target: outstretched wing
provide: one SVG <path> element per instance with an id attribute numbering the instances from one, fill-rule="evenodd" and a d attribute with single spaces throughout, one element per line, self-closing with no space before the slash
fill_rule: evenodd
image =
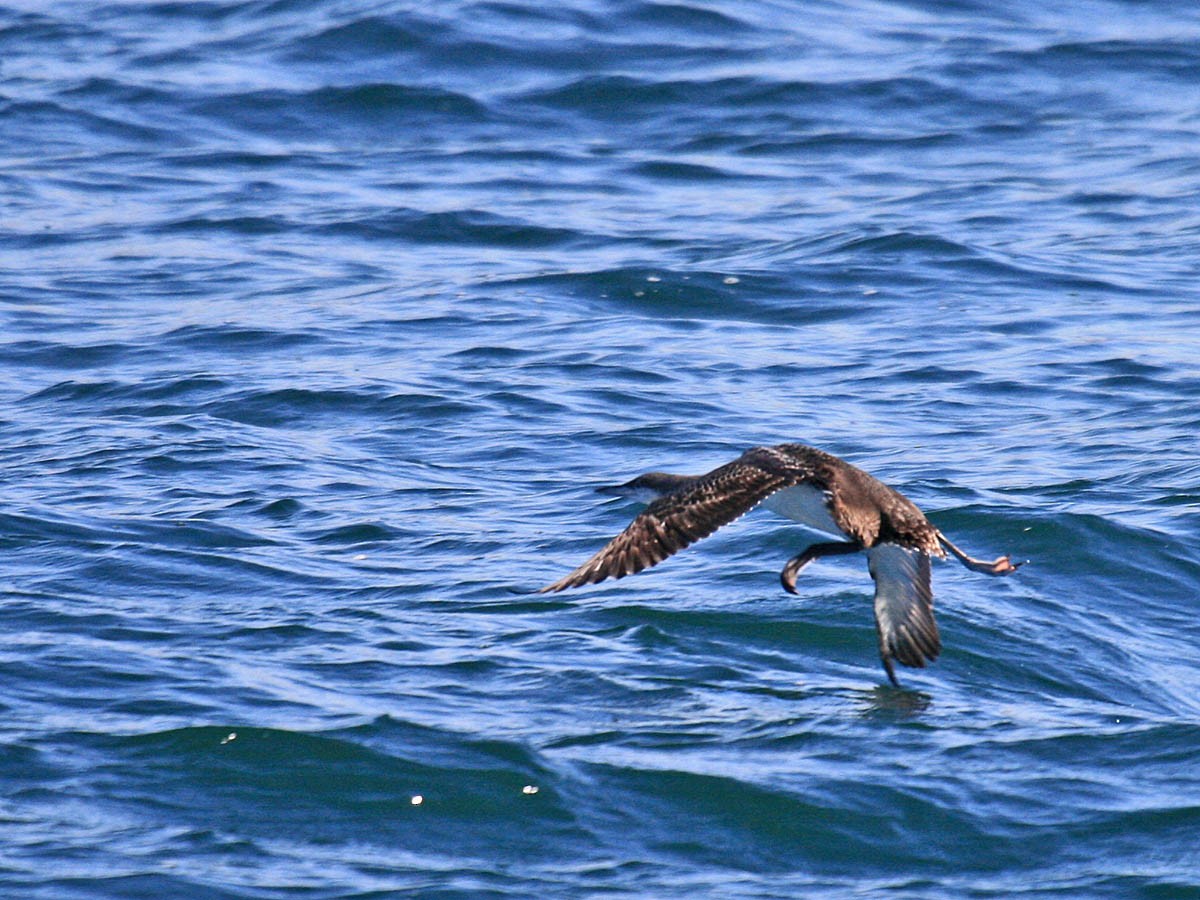
<path id="1" fill-rule="evenodd" d="M 754 450 L 740 458 L 709 473 L 690 486 L 653 502 L 620 534 L 588 561 L 562 579 L 541 589 L 538 593 L 553 592 L 637 573 L 656 564 L 745 514 L 774 492 L 799 482 L 798 473 L 772 467 L 766 468 L 755 464 Z"/>
<path id="2" fill-rule="evenodd" d="M 937 657 L 942 647 L 933 611 L 929 552 L 884 542 L 868 550 L 869 570 L 876 583 L 874 607 L 882 661 L 890 680 L 898 685 L 891 660 L 895 659 L 907 666 L 920 668 Z"/>

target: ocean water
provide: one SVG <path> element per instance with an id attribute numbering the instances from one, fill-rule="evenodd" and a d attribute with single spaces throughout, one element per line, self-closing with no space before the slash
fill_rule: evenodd
<path id="1" fill-rule="evenodd" d="M 1107 898 L 1200 898 L 1200 10 L 1175 0 L 989 4 L 967 0 L 568 0 L 564 3 L 334 0 L 0 3 L 0 896 L 16 898 Z M 945 653 L 891 689 L 878 662 L 865 560 L 824 560 L 803 573 L 798 598 L 781 591 L 777 572 L 813 536 L 761 511 L 638 577 L 553 596 L 528 593 L 578 565 L 625 525 L 637 508 L 591 491 L 650 469 L 705 472 L 757 444 L 802 440 L 842 455 L 905 492 L 970 553 L 1032 560 L 1015 577 L 991 580 L 943 563 L 933 573 Z"/>

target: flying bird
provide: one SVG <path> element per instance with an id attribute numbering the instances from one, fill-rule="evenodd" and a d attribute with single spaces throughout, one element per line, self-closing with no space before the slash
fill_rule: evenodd
<path id="1" fill-rule="evenodd" d="M 932 525 L 918 507 L 899 492 L 838 457 L 807 445 L 790 443 L 749 449 L 735 460 L 704 475 L 690 476 L 651 472 L 620 485 L 596 489 L 600 492 L 639 500 L 650 504 L 596 555 L 562 579 L 541 589 L 538 593 L 555 592 L 633 574 L 653 566 L 759 506 L 840 539 L 810 545 L 787 562 L 779 575 L 784 589 L 795 595 L 797 575 L 810 563 L 822 557 L 866 551 L 869 571 L 875 582 L 874 609 L 881 661 L 890 682 L 899 687 L 892 660 L 920 669 L 939 655 L 941 642 L 933 611 L 930 557 L 945 558 L 947 550 L 970 570 L 994 576 L 1008 575 L 1019 569 L 1006 554 L 988 563 L 968 556 Z"/>

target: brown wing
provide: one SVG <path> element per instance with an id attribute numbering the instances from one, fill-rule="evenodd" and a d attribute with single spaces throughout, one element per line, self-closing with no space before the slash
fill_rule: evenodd
<path id="1" fill-rule="evenodd" d="M 701 477 L 694 485 L 654 501 L 625 529 L 592 558 L 562 579 L 541 589 L 539 593 L 554 592 L 636 573 L 653 566 L 748 512 L 776 490 L 798 483 L 800 473 L 755 464 L 754 450 L 740 458 Z"/>
<path id="2" fill-rule="evenodd" d="M 933 661 L 938 655 L 942 646 L 934 617 L 929 552 L 884 542 L 868 550 L 869 570 L 876 583 L 874 606 L 882 661 L 891 681 L 897 683 L 891 662 L 893 658 L 910 667 L 924 667 L 926 659 Z"/>

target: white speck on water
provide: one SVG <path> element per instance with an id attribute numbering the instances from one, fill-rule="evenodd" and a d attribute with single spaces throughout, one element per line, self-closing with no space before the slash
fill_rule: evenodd
<path id="1" fill-rule="evenodd" d="M 357 561 L 361 561 L 367 559 L 367 554 L 358 554 L 353 557 L 353 560 Z"/>
<path id="2" fill-rule="evenodd" d="M 411 797 L 411 805 L 418 806 L 422 804 L 424 799 L 423 796 L 418 794 Z"/>
<path id="3" fill-rule="evenodd" d="M 538 786 L 534 785 L 525 785 L 522 789 L 523 794 L 530 795 L 537 794 L 539 790 Z"/>
<path id="4" fill-rule="evenodd" d="M 223 738 L 220 742 L 221 745 L 225 745 L 237 739 L 237 732 L 230 732 L 227 736 Z"/>
<path id="5" fill-rule="evenodd" d="M 740 283 L 740 278 L 731 275 L 723 278 L 723 283 L 727 285 L 732 285 Z"/>
<path id="6" fill-rule="evenodd" d="M 873 296 L 879 293 L 877 289 L 867 289 L 863 291 L 863 296 Z"/>
<path id="7" fill-rule="evenodd" d="M 652 276 L 648 276 L 646 280 L 649 282 L 659 282 L 662 280 L 660 276 L 654 275 L 650 275 Z"/>

